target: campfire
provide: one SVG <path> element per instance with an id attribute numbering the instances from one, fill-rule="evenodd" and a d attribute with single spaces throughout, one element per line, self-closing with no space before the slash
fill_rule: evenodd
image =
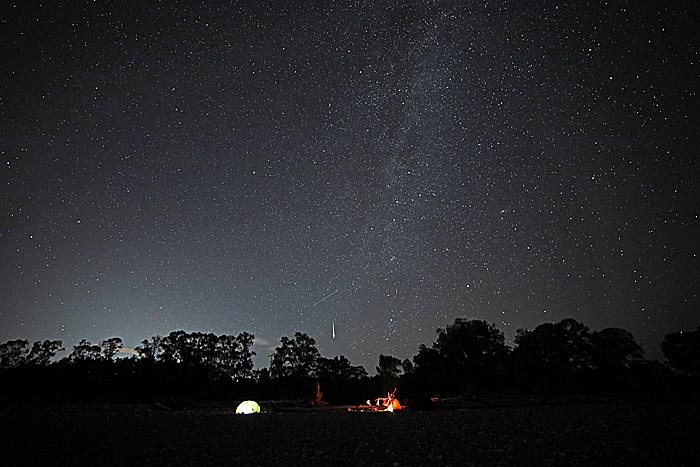
<path id="1" fill-rule="evenodd" d="M 403 407 L 397 398 L 395 398 L 396 388 L 394 391 L 387 393 L 387 397 L 380 397 L 375 399 L 374 402 L 367 400 L 365 405 L 357 406 L 354 410 L 363 411 L 388 412 L 392 412 L 403 409 Z"/>
<path id="2" fill-rule="evenodd" d="M 373 400 L 367 400 L 365 404 L 359 405 L 332 405 L 322 400 L 323 393 L 317 381 L 315 396 L 311 399 L 289 400 L 273 400 L 265 402 L 268 410 L 286 412 L 325 411 L 377 412 L 392 412 L 403 409 L 404 407 L 395 396 L 396 392 L 396 388 L 392 391 L 387 393 L 386 397 L 379 397 Z M 248 400 L 240 403 L 236 410 L 236 414 L 245 414 L 260 413 L 261 409 L 260 404 L 252 400 Z"/>

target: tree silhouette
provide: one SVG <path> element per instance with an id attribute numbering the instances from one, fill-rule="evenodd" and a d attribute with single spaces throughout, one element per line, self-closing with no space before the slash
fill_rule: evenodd
<path id="1" fill-rule="evenodd" d="M 399 359 L 390 355 L 386 355 L 380 354 L 376 368 L 376 377 L 377 381 L 380 385 L 380 389 L 382 394 L 393 391 L 396 388 L 401 385 L 401 380 L 404 374 L 403 362 Z"/>
<path id="2" fill-rule="evenodd" d="M 189 334 L 182 330 L 171 332 L 160 340 L 161 359 L 166 362 L 193 366 L 203 360 L 196 355 L 199 351 L 197 342 L 199 333 Z"/>
<path id="3" fill-rule="evenodd" d="M 381 379 L 388 379 L 386 380 L 397 379 L 403 372 L 403 366 L 401 360 L 393 356 L 380 354 L 377 367 L 376 368 L 377 376 Z"/>
<path id="4" fill-rule="evenodd" d="M 154 362 L 161 359 L 162 351 L 161 343 L 162 339 L 161 335 L 156 335 L 151 338 L 151 340 L 145 338 L 141 343 L 141 345 L 136 347 L 135 350 L 138 358 Z"/>
<path id="5" fill-rule="evenodd" d="M 444 329 L 438 329 L 438 338 L 434 345 L 439 354 L 446 360 L 449 368 L 467 384 L 474 384 L 484 382 L 492 378 L 501 368 L 508 353 L 508 348 L 505 344 L 505 338 L 503 332 L 494 325 L 481 320 L 469 320 L 457 318 L 453 324 L 448 326 Z"/>
<path id="6" fill-rule="evenodd" d="M 58 351 L 63 350 L 62 341 L 58 340 L 54 341 L 53 340 L 37 341 L 33 343 L 31 350 L 28 346 L 28 341 L 19 339 L 0 344 L 0 368 L 12 368 L 26 365 L 37 366 L 47 366 L 55 356 Z"/>
<path id="7" fill-rule="evenodd" d="M 64 350 L 62 341 L 58 340 L 44 340 L 43 342 L 39 341 L 34 342 L 31 349 L 26 357 L 26 363 L 30 365 L 41 366 L 47 366 L 55 356 L 58 351 Z"/>
<path id="8" fill-rule="evenodd" d="M 254 335 L 250 333 L 244 332 L 236 336 L 226 335 L 222 335 L 217 338 L 214 348 L 214 357 L 210 364 L 224 377 L 233 380 L 249 379 L 254 377 L 253 368 L 254 364 L 252 358 L 255 353 L 251 349 L 254 339 Z"/>
<path id="9" fill-rule="evenodd" d="M 28 350 L 28 341 L 26 340 L 17 339 L 17 340 L 8 341 L 0 345 L 0 368 L 14 368 L 22 365 L 25 361 Z"/>
<path id="10" fill-rule="evenodd" d="M 324 380 L 337 380 L 341 381 L 346 380 L 357 380 L 366 377 L 367 373 L 363 366 L 352 366 L 351 363 L 345 356 L 341 355 L 330 359 L 322 357 L 318 357 L 316 374 L 319 379 Z"/>
<path id="11" fill-rule="evenodd" d="M 661 347 L 663 354 L 672 366 L 679 370 L 689 373 L 697 374 L 700 373 L 700 326 L 695 331 L 681 331 L 667 334 L 662 342 Z"/>
<path id="12" fill-rule="evenodd" d="M 295 332 L 293 339 L 283 336 L 280 340 L 280 344 L 273 352 L 270 357 L 270 373 L 272 378 L 306 378 L 315 376 L 318 359 L 320 355 L 315 345 L 315 340 L 304 333 L 299 332 Z"/>
<path id="13" fill-rule="evenodd" d="M 413 360 L 400 360 L 390 355 L 379 355 L 377 377 L 369 378 L 363 366 L 355 366 L 343 355 L 327 358 L 320 356 L 314 339 L 298 331 L 291 337 L 281 337 L 279 345 L 270 356 L 270 367 L 254 371 L 252 358 L 253 334 L 243 332 L 236 336 L 196 332 L 174 331 L 164 337 L 156 336 L 142 341 L 135 358 L 115 359 L 123 344 L 119 337 L 107 338 L 98 345 L 82 339 L 67 357 L 50 365 L 62 341 L 37 341 L 30 346 L 27 340 L 17 339 L 0 344 L 0 376 L 6 384 L 0 385 L 0 396 L 17 397 L 47 394 L 45 387 L 60 387 L 64 398 L 121 397 L 115 388 L 129 386 L 144 388 L 137 397 L 181 397 L 195 394 L 207 397 L 230 397 L 233 390 L 248 393 L 253 387 L 269 398 L 312 397 L 320 386 L 332 403 L 346 401 L 361 402 L 369 395 L 396 388 L 416 406 L 430 407 L 432 396 L 462 394 L 466 392 L 503 389 L 508 375 L 511 390 L 580 391 L 603 390 L 607 391 L 664 390 L 667 384 L 682 391 L 694 391 L 698 381 L 692 374 L 700 374 L 700 329 L 667 334 L 661 347 L 669 363 L 687 375 L 675 374 L 664 364 L 644 361 L 642 350 L 632 334 L 621 328 L 607 328 L 594 332 L 574 319 L 542 324 L 531 330 L 518 330 L 513 351 L 505 345 L 502 331 L 482 320 L 459 319 L 437 332 L 437 339 L 431 346 L 421 345 Z"/>
<path id="14" fill-rule="evenodd" d="M 521 383 L 544 389 L 560 389 L 573 386 L 582 372 L 593 368 L 592 354 L 593 350 L 590 340 L 590 333 L 588 327 L 575 320 L 569 318 L 555 323 L 545 323 L 538 326 L 532 331 L 522 329 L 518 330 L 515 339 L 516 346 L 513 355 L 519 371 L 517 378 Z"/>
<path id="15" fill-rule="evenodd" d="M 117 337 L 113 337 L 102 341 L 101 345 L 102 351 L 102 356 L 104 360 L 111 361 L 116 357 L 119 352 L 123 347 L 123 342 L 121 338 Z"/>
<path id="16" fill-rule="evenodd" d="M 252 357 L 254 353 L 251 349 L 254 339 L 254 335 L 246 332 L 241 333 L 237 336 L 227 335 L 218 336 L 212 333 L 174 331 L 162 338 L 155 336 L 150 342 L 145 339 L 137 350 L 141 358 L 152 361 L 156 360 L 192 368 L 198 367 L 207 369 L 212 377 L 227 380 L 239 380 L 253 377 L 253 364 Z"/>
<path id="17" fill-rule="evenodd" d="M 448 365 L 447 360 L 440 354 L 438 350 L 433 347 L 428 347 L 424 344 L 419 344 L 419 353 L 413 357 L 413 366 L 414 372 L 418 372 L 422 374 L 429 374 L 434 376 L 446 373 Z"/>
<path id="18" fill-rule="evenodd" d="M 407 391 L 411 393 L 418 406 L 419 405 L 427 407 L 430 403 L 430 397 L 435 395 L 461 391 L 456 386 L 449 373 L 447 360 L 433 347 L 429 347 L 424 344 L 420 344 L 418 353 L 413 358 L 413 368 L 405 377 L 405 386 Z"/>
<path id="19" fill-rule="evenodd" d="M 73 347 L 73 350 L 68 357 L 68 361 L 75 362 L 98 361 L 103 358 L 102 349 L 99 345 L 95 345 L 83 338 L 77 345 Z"/>
<path id="20" fill-rule="evenodd" d="M 461 393 L 495 388 L 502 377 L 504 365 L 509 352 L 503 333 L 494 325 L 481 320 L 469 320 L 457 317 L 452 325 L 437 329 L 437 339 L 430 348 L 421 343 L 418 354 L 413 357 L 413 367 L 408 374 L 407 381 L 410 389 L 425 398 L 429 393 Z"/>
<path id="21" fill-rule="evenodd" d="M 198 332 L 189 333 L 181 330 L 171 332 L 160 340 L 161 359 L 166 362 L 179 364 L 192 367 L 199 366 L 212 366 L 216 357 L 217 336 L 210 333 L 209 334 Z"/>
<path id="22" fill-rule="evenodd" d="M 598 369 L 605 370 L 628 368 L 630 363 L 634 359 L 639 359 L 643 357 L 643 351 L 630 332 L 619 328 L 606 328 L 600 331 L 593 332 L 590 337 L 590 342 L 592 346 L 592 351 L 593 363 Z"/>

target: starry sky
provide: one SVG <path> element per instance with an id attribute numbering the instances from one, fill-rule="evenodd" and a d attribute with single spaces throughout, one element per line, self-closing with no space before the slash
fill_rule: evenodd
<path id="1" fill-rule="evenodd" d="M 616 325 L 632 332 L 654 358 L 665 333 L 698 327 L 698 147 L 700 59 L 696 2 L 310 1 L 21 1 L 3 3 L 0 79 L 0 150 L 2 154 L 0 256 L 0 339 L 61 339 L 68 348 L 83 338 L 96 342 L 118 335 L 130 347 L 146 338 L 176 330 L 256 334 L 257 367 L 263 366 L 280 337 L 300 330 L 314 337 L 323 356 L 343 355 L 373 372 L 380 352 L 406 359 L 435 340 L 435 329 L 464 316 L 498 324 L 511 343 L 516 329 L 573 316 L 595 330 Z"/>

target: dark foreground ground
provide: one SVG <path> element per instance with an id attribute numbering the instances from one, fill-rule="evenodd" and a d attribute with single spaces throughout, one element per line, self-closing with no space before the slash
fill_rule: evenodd
<path id="1" fill-rule="evenodd" d="M 700 466 L 700 410 L 697 406 L 635 402 L 491 407 L 433 411 L 405 411 L 398 413 L 269 413 L 246 416 L 233 415 L 234 406 L 212 405 L 167 412 L 150 405 L 99 404 L 79 405 L 29 405 L 0 407 L 4 435 L 0 464 L 7 466 L 151 466 L 296 465 L 304 466 L 373 465 L 391 466 L 538 465 L 679 465 Z"/>

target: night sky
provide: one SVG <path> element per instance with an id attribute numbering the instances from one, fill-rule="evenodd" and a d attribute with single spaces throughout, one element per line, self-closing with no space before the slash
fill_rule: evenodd
<path id="1" fill-rule="evenodd" d="M 517 329 L 573 316 L 595 330 L 612 326 L 629 329 L 654 359 L 664 334 L 700 325 L 698 289 L 700 69 L 697 2 L 657 2 L 277 1 L 190 2 L 178 1 L 53 1 L 43 2 L 3 2 L 0 80 L 0 149 L 2 153 L 0 255 L 0 339 L 61 339 L 69 350 L 83 337 L 95 343 L 117 335 L 131 348 L 143 339 L 181 329 L 222 334 L 255 333 L 258 368 L 281 337 L 300 330 L 314 337 L 323 356 L 343 355 L 373 372 L 380 352 L 406 359 L 435 340 L 435 330 L 463 316 L 496 323 L 511 341 Z"/>

